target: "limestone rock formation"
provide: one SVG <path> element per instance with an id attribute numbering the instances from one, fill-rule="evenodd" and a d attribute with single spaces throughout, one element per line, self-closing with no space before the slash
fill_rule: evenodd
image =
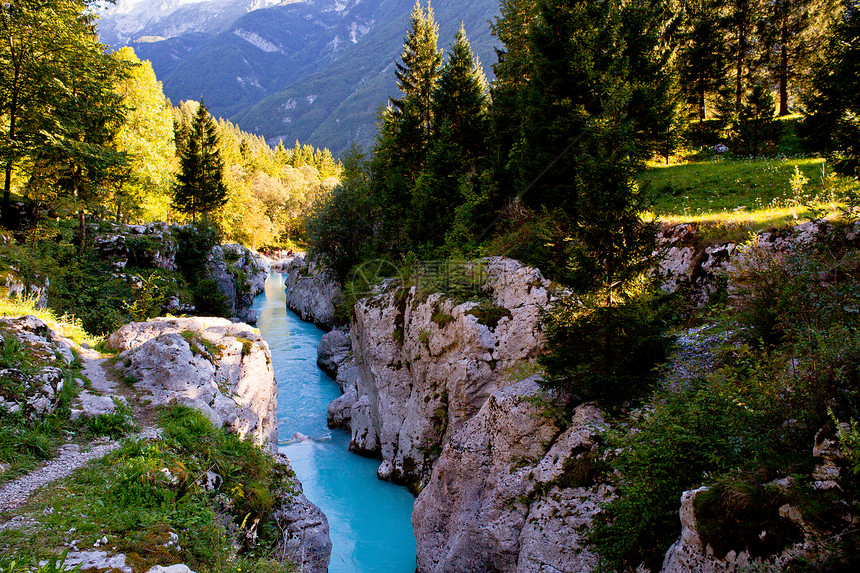
<path id="1" fill-rule="evenodd" d="M 177 227 L 162 223 L 153 223 L 142 225 L 120 225 L 101 222 L 109 227 L 108 232 L 98 232 L 94 227 L 93 240 L 101 258 L 110 262 L 115 269 L 122 270 L 128 266 L 178 271 L 177 260 L 178 244 L 173 232 Z M 227 300 L 231 315 L 244 322 L 256 323 L 255 314 L 251 308 L 253 297 L 263 291 L 265 281 L 271 267 L 267 258 L 238 244 L 225 244 L 212 248 L 207 266 L 208 274 L 216 281 Z M 177 299 L 168 303 L 170 307 L 163 310 L 178 312 L 187 311 Z"/>
<path id="2" fill-rule="evenodd" d="M 303 256 L 296 256 L 283 268 L 286 275 L 286 307 L 298 314 L 302 320 L 312 322 L 323 329 L 329 330 L 335 326 L 334 310 L 343 295 L 342 289 L 335 278 L 327 268 Z"/>
<path id="3" fill-rule="evenodd" d="M 37 369 L 23 368 L 12 366 L 0 369 L 0 376 L 9 382 L 0 387 L 0 408 L 10 413 L 21 413 L 31 420 L 40 419 L 52 413 L 57 408 L 65 382 L 63 369 L 75 359 L 71 352 L 71 342 L 62 337 L 48 327 L 47 323 L 33 315 L 20 318 L 0 318 L 0 350 L 9 350 L 9 355 L 15 355 L 15 346 L 39 356 L 44 365 Z"/>
<path id="4" fill-rule="evenodd" d="M 319 508 L 307 500 L 303 493 L 301 484 L 293 475 L 289 484 L 289 492 L 282 493 L 279 497 L 281 503 L 274 511 L 272 515 L 283 536 L 278 545 L 299 567 L 299 571 L 310 573 L 327 573 L 332 546 L 327 518 Z M 278 462 L 290 473 L 292 472 L 290 463 L 286 456 L 278 455 Z"/>
<path id="5" fill-rule="evenodd" d="M 322 338 L 318 346 L 318 354 L 317 363 L 319 367 L 333 378 L 337 378 L 339 367 L 348 359 L 351 348 L 351 343 L 347 333 L 339 329 L 335 329 L 325 334 Z"/>
<path id="6" fill-rule="evenodd" d="M 254 324 L 257 319 L 255 311 L 251 308 L 253 303 L 253 297 L 263 291 L 266 279 L 270 270 L 270 263 L 266 258 L 237 244 L 226 244 L 214 247 L 209 257 L 208 266 L 209 273 L 217 283 L 221 292 L 225 295 L 230 311 L 230 316 L 236 317 L 239 321 Z"/>
<path id="7" fill-rule="evenodd" d="M 587 473 L 569 468 L 584 468 L 596 450 L 595 435 L 602 429 L 603 417 L 599 410 L 591 405 L 579 406 L 569 428 L 556 439 L 558 429 L 540 416 L 540 407 L 531 399 L 541 394 L 534 376 L 496 391 L 444 446 L 429 482 L 417 498 L 412 519 L 418 547 L 418 572 L 480 572 L 589 571 L 597 564 L 597 557 L 585 544 L 584 533 L 603 502 L 611 498 L 612 490 L 606 486 L 588 483 Z"/>
<path id="8" fill-rule="evenodd" d="M 485 260 L 485 276 L 480 287 L 492 300 L 481 305 L 475 302 L 458 303 L 438 293 L 424 296 L 415 286 L 408 290 L 401 288 L 358 301 L 351 333 L 352 347 L 357 370 L 356 399 L 350 411 L 353 452 L 383 458 L 378 473 L 381 478 L 407 484 L 416 491 L 429 479 L 432 465 L 447 436 L 452 435 L 477 412 L 492 393 L 507 383 L 510 370 L 537 356 L 543 344 L 538 327 L 540 308 L 549 302 L 549 282 L 536 270 L 509 259 L 498 257 Z"/>
<path id="9" fill-rule="evenodd" d="M 693 301 L 699 304 L 705 304 L 723 287 L 729 272 L 744 261 L 752 246 L 776 253 L 788 252 L 798 245 L 811 242 L 822 230 L 821 223 L 807 222 L 792 228 L 761 232 L 744 246 L 733 242 L 710 244 L 699 238 L 695 225 L 687 223 L 664 228 L 658 235 L 658 243 L 663 254 L 657 273 L 663 282 L 663 289 L 667 292 L 673 292 L 680 287 L 688 288 Z M 845 236 L 847 240 L 854 241 L 860 233 L 860 223 Z"/>
<path id="10" fill-rule="evenodd" d="M 240 435 L 274 451 L 277 443 L 277 390 L 268 345 L 250 326 L 223 319 L 199 318 L 155 319 L 142 323 L 130 323 L 111 335 L 107 345 L 121 351 L 116 362 L 124 374 L 134 379 L 135 388 L 150 393 L 153 405 L 163 405 L 174 401 L 203 411 L 217 427 L 227 426 Z"/>

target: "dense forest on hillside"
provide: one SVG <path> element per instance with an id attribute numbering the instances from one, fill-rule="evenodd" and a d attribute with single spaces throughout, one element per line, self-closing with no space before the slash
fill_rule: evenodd
<path id="1" fill-rule="evenodd" d="M 2 15 L 3 37 L 0 115 L 2 122 L 2 154 L 4 171 L 3 216 L 6 227 L 21 228 L 56 217 L 111 219 L 118 222 L 185 221 L 185 216 L 171 205 L 174 180 L 185 143 L 184 136 L 198 103 L 184 101 L 174 108 L 166 99 L 149 62 L 140 62 L 130 47 L 111 53 L 98 41 L 91 4 L 84 1 L 23 2 L 9 4 Z M 262 138 L 244 132 L 222 119 L 217 125 L 217 147 L 223 162 L 228 201 L 213 215 L 228 238 L 254 247 L 285 246 L 303 237 L 303 214 L 318 195 L 335 186 L 340 167 L 329 151 L 296 143 L 295 148 L 269 147 Z M 24 201 L 20 208 L 12 206 L 13 201 Z"/>

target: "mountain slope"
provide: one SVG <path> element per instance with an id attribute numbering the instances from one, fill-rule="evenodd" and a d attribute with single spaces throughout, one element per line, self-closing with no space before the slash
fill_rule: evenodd
<path id="1" fill-rule="evenodd" d="M 340 153 L 353 141 L 365 145 L 374 140 L 376 111 L 396 90 L 392 65 L 401 52 L 414 0 L 323 0 L 287 1 L 273 7 L 261 7 L 266 0 L 209 0 L 193 3 L 186 0 L 169 0 L 155 7 L 150 0 L 140 0 L 135 4 L 118 4 L 115 8 L 123 14 L 106 14 L 100 26 L 102 40 L 116 46 L 131 44 L 142 59 L 149 59 L 172 101 L 203 98 L 214 115 L 231 119 L 244 129 L 266 136 L 268 140 L 283 139 L 288 143 L 299 140 Z M 464 5 L 450 0 L 437 0 L 432 4 L 440 27 L 440 47 L 447 48 L 462 21 L 487 70 L 495 58 L 488 22 L 498 13 L 498 0 L 477 0 Z"/>
<path id="2" fill-rule="evenodd" d="M 341 152 L 352 142 L 365 146 L 372 142 L 375 134 L 376 111 L 397 93 L 393 64 L 401 53 L 403 40 L 409 25 L 409 13 L 414 3 L 410 0 L 389 0 L 381 3 L 379 12 L 391 16 L 384 21 L 378 21 L 371 32 L 338 57 L 325 69 L 292 84 L 264 99 L 235 119 L 243 128 L 273 138 L 318 142 Z M 466 5 L 438 1 L 433 4 L 437 21 L 440 26 L 440 46 L 446 51 L 462 21 L 487 73 L 495 57 L 488 21 L 498 12 L 495 0 L 470 3 Z"/>

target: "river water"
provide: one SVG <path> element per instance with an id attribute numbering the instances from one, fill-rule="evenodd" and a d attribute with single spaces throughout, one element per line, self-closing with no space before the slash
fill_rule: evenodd
<path id="1" fill-rule="evenodd" d="M 324 332 L 312 324 L 303 322 L 285 307 L 284 277 L 279 273 L 272 273 L 266 282 L 265 291 L 253 301 L 258 315 L 257 327 L 269 345 L 279 390 L 278 431 L 281 442 L 279 449 L 288 456 L 309 500 L 321 508 L 328 518 L 333 547 L 329 573 L 413 573 L 416 565 L 416 547 L 411 521 L 413 498 L 407 489 L 376 479 L 377 462 L 348 452 L 349 434 L 344 431 L 328 429 L 326 421 L 328 403 L 340 395 L 338 384 L 316 366 L 316 348 Z M 291 439 L 297 431 L 311 439 L 298 442 Z"/>

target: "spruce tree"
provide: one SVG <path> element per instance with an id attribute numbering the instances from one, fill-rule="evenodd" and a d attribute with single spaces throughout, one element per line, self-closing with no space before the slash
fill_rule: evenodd
<path id="1" fill-rule="evenodd" d="M 720 3 L 715 0 L 697 0 L 690 3 L 687 14 L 688 24 L 682 35 L 678 66 L 681 84 L 689 102 L 695 107 L 700 129 L 707 116 L 706 102 L 708 97 L 724 86 L 727 79 L 727 65 L 724 52 L 724 35 L 719 11 Z"/>
<path id="2" fill-rule="evenodd" d="M 464 154 L 464 159 L 474 166 L 474 162 L 483 152 L 486 136 L 486 102 L 487 82 L 479 61 L 473 53 L 464 29 L 462 25 L 455 37 L 455 42 L 451 47 L 447 61 L 442 69 L 438 87 L 434 95 L 435 125 L 439 127 L 444 126 L 450 131 L 450 136 L 460 147 Z"/>
<path id="3" fill-rule="evenodd" d="M 201 101 L 190 126 L 187 142 L 180 156 L 180 170 L 173 188 L 173 204 L 181 212 L 192 215 L 192 221 L 196 224 L 197 214 L 205 216 L 227 203 L 227 190 L 223 177 L 224 163 L 220 154 L 216 124 Z"/>
<path id="4" fill-rule="evenodd" d="M 395 74 L 398 81 L 398 87 L 403 94 L 403 98 L 390 98 L 396 119 L 406 114 L 415 114 L 425 138 L 429 137 L 433 118 L 433 95 L 438 83 L 443 56 L 437 46 L 438 40 L 438 26 L 435 22 L 433 10 L 428 1 L 426 10 L 421 7 L 420 0 L 417 0 L 410 17 L 410 29 L 405 39 L 401 62 L 396 62 Z"/>
<path id="5" fill-rule="evenodd" d="M 441 71 L 442 55 L 437 46 L 438 30 L 430 5 L 425 9 L 417 1 L 410 16 L 410 28 L 405 39 L 401 62 L 397 62 L 395 73 L 402 98 L 390 98 L 390 105 L 380 112 L 379 129 L 371 167 L 373 174 L 373 195 L 383 216 L 380 235 L 380 251 L 407 250 L 413 242 L 410 225 L 403 223 L 409 221 L 415 183 L 425 166 L 433 125 L 433 96 L 437 87 Z"/>
<path id="6" fill-rule="evenodd" d="M 814 92 L 808 96 L 806 103 L 807 115 L 804 121 L 805 138 L 816 148 L 830 153 L 835 161 L 836 168 L 843 173 L 856 177 L 860 176 L 860 0 L 845 0 L 844 11 L 834 28 L 834 34 L 825 52 L 825 56 L 813 81 Z"/>

